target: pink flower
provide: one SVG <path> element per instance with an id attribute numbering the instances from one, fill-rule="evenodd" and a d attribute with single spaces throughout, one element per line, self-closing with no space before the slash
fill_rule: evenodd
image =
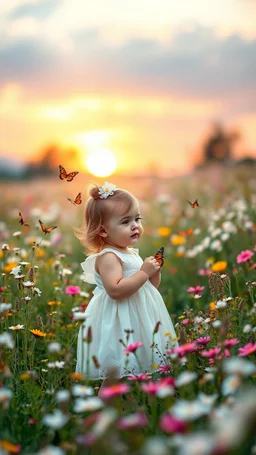
<path id="1" fill-rule="evenodd" d="M 147 381 L 151 379 L 151 375 L 150 375 L 147 373 L 141 373 L 137 375 L 132 375 L 128 377 L 128 380 L 132 381 L 136 381 L 140 382 L 143 381 Z"/>
<path id="2" fill-rule="evenodd" d="M 124 353 L 125 355 L 129 355 L 131 353 L 137 352 L 136 351 L 139 347 L 143 346 L 143 343 L 139 341 L 140 342 L 137 342 L 133 344 L 127 345 L 124 350 Z"/>
<path id="3" fill-rule="evenodd" d="M 243 347 L 239 348 L 239 356 L 246 356 L 251 354 L 255 352 L 256 350 L 256 343 L 252 344 L 253 343 L 249 343 L 247 344 Z"/>
<path id="4" fill-rule="evenodd" d="M 198 273 L 200 277 L 201 276 L 207 276 L 211 274 L 213 272 L 209 269 L 199 269 Z"/>
<path id="5" fill-rule="evenodd" d="M 171 370 L 171 369 L 170 365 L 163 365 L 159 367 L 158 372 L 161 374 L 168 374 Z"/>
<path id="6" fill-rule="evenodd" d="M 71 295 L 76 295 L 80 293 L 80 287 L 78 286 L 67 286 L 65 290 L 66 294 Z"/>
<path id="7" fill-rule="evenodd" d="M 182 319 L 182 324 L 186 325 L 187 324 L 190 322 L 189 319 L 184 319 L 183 321 Z"/>
<path id="8" fill-rule="evenodd" d="M 178 354 L 179 357 L 182 357 L 189 353 L 196 352 L 198 351 L 198 347 L 196 343 L 194 342 L 189 342 L 191 343 L 186 343 L 177 347 L 175 347 L 171 349 L 166 351 L 167 354 Z"/>
<path id="9" fill-rule="evenodd" d="M 108 387 L 104 387 L 101 391 L 100 394 L 100 398 L 111 398 L 117 396 L 122 395 L 130 391 L 130 387 L 129 385 L 124 383 L 119 383 L 121 384 L 115 384 Z"/>
<path id="10" fill-rule="evenodd" d="M 201 355 L 204 357 L 213 358 L 215 357 L 220 353 L 221 349 L 222 348 L 217 347 L 215 348 L 213 348 L 208 351 L 205 351 L 207 350 L 202 351 Z"/>
<path id="11" fill-rule="evenodd" d="M 179 420 L 175 418 L 171 415 L 166 413 L 161 416 L 159 425 L 160 429 L 168 433 L 184 433 L 187 431 L 188 427 L 187 423 L 181 420 Z"/>
<path id="12" fill-rule="evenodd" d="M 151 395 L 155 395 L 159 389 L 159 386 L 155 383 L 151 381 L 148 383 L 144 383 L 141 385 L 141 389 L 145 392 Z"/>
<path id="13" fill-rule="evenodd" d="M 199 295 L 201 295 L 201 292 L 204 290 L 205 286 L 199 286 L 199 285 L 195 287 L 189 287 L 187 290 L 187 292 L 191 292 L 195 293 Z"/>
<path id="14" fill-rule="evenodd" d="M 117 423 L 117 427 L 124 430 L 129 429 L 134 429 L 139 427 L 143 427 L 147 426 L 148 422 L 148 418 L 144 412 L 139 412 L 135 414 L 126 415 L 128 416 L 121 417 Z"/>
<path id="15" fill-rule="evenodd" d="M 232 338 L 234 339 L 229 339 L 224 341 L 224 346 L 228 348 L 230 348 L 234 346 L 239 343 L 239 340 L 236 338 Z"/>
<path id="16" fill-rule="evenodd" d="M 200 337 L 195 340 L 198 344 L 202 345 L 206 345 L 211 339 L 211 337 L 209 336 L 205 337 Z"/>
<path id="17" fill-rule="evenodd" d="M 255 253 L 250 250 L 243 250 L 245 251 L 241 251 L 241 253 L 237 256 L 236 260 L 238 264 L 239 263 L 247 262 L 254 254 Z"/>

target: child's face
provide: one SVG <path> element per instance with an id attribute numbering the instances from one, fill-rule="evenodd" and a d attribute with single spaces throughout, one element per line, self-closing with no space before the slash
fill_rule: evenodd
<path id="1" fill-rule="evenodd" d="M 121 214 L 117 212 L 110 216 L 108 220 L 103 224 L 104 232 L 103 238 L 105 242 L 114 246 L 121 248 L 125 248 L 133 245 L 137 242 L 141 235 L 143 230 L 141 222 L 139 204 L 136 202 L 131 209 Z"/>

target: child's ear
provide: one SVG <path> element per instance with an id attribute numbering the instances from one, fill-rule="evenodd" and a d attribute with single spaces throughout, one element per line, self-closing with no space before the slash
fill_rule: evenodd
<path id="1" fill-rule="evenodd" d="M 105 238 L 106 236 L 107 238 L 107 233 L 103 225 L 101 225 L 99 233 L 100 236 Z"/>

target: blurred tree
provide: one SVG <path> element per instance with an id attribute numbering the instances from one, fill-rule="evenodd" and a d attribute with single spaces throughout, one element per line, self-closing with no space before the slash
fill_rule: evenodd
<path id="1" fill-rule="evenodd" d="M 79 163 L 79 151 L 72 147 L 65 149 L 58 145 L 53 143 L 43 148 L 37 160 L 29 163 L 27 167 L 26 174 L 26 178 L 31 178 L 39 176 L 49 176 L 54 174 L 58 168 L 58 165 L 61 164 L 65 167 L 68 166 L 68 167 L 77 166 L 77 163 Z"/>
<path id="2" fill-rule="evenodd" d="M 209 164 L 213 162 L 223 163 L 227 163 L 233 160 L 233 148 L 236 141 L 240 138 L 240 134 L 237 130 L 230 133 L 226 132 L 223 127 L 220 123 L 215 123 L 213 126 L 213 131 L 208 138 L 203 146 L 203 164 Z"/>

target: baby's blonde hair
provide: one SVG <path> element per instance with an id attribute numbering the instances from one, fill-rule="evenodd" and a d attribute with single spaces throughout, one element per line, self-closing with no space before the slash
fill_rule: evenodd
<path id="1" fill-rule="evenodd" d="M 87 201 L 85 207 L 85 215 L 82 227 L 74 230 L 76 236 L 85 248 L 87 254 L 100 252 L 104 246 L 104 239 L 99 234 L 101 226 L 106 220 L 108 220 L 113 213 L 120 212 L 121 215 L 131 209 L 138 201 L 130 192 L 120 189 L 115 190 L 114 194 L 105 199 L 99 198 L 99 187 L 96 185 L 90 189 L 89 194 L 90 196 Z"/>

